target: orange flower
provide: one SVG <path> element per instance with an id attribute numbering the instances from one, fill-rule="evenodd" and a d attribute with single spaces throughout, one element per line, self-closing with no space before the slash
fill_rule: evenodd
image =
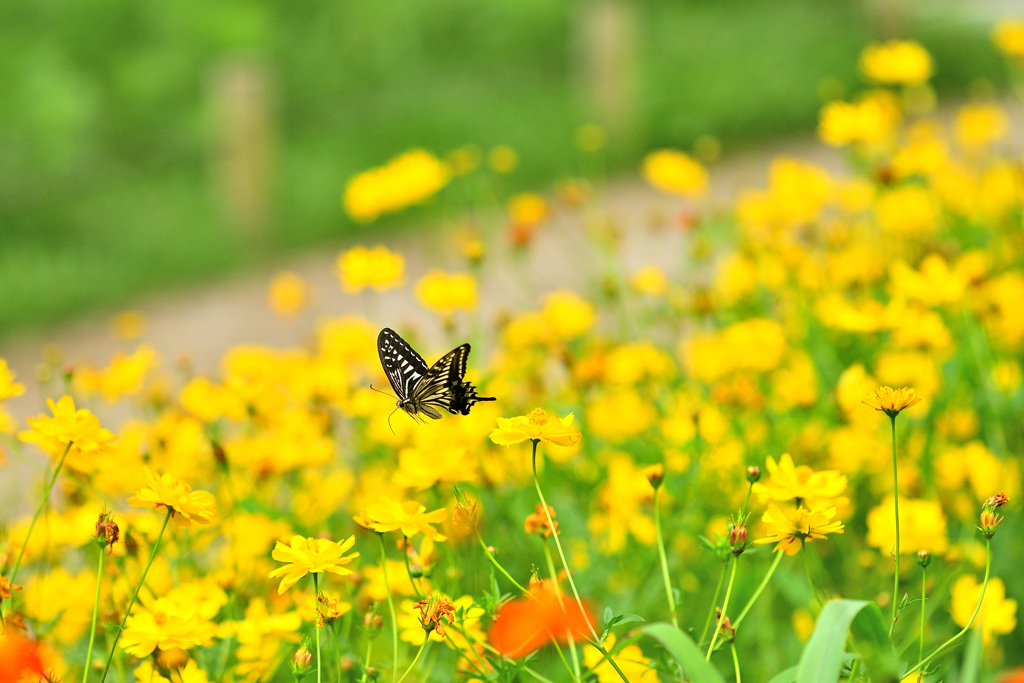
<path id="1" fill-rule="evenodd" d="M 588 607 L 581 611 L 576 601 L 561 598 L 549 581 L 531 584 L 531 597 L 524 597 L 504 604 L 498 611 L 489 633 L 491 644 L 506 657 L 519 658 L 539 649 L 549 642 L 566 643 L 570 634 L 578 641 L 585 639 L 595 620 Z"/>
<path id="2" fill-rule="evenodd" d="M 548 517 L 545 513 L 544 506 L 538 503 L 536 507 L 536 512 L 531 514 L 526 517 L 524 527 L 527 534 L 537 534 L 544 538 L 550 538 L 553 534 L 560 534 L 558 527 L 558 522 L 553 520 L 557 513 L 551 505 L 547 506 L 547 510 L 551 517 L 553 526 L 548 524 Z"/>
<path id="3" fill-rule="evenodd" d="M 32 673 L 39 675 L 43 675 L 43 664 L 39 646 L 14 633 L 8 633 L 0 632 L 0 683 L 16 683 L 25 678 L 27 674 Z"/>

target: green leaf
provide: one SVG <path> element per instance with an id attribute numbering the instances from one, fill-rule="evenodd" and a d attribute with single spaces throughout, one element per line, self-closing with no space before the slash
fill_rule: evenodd
<path id="1" fill-rule="evenodd" d="M 705 660 L 705 656 L 690 637 L 678 629 L 667 623 L 657 623 L 642 627 L 642 632 L 660 642 L 680 665 L 686 673 L 691 683 L 724 683 L 723 677 L 709 662 Z"/>
<path id="2" fill-rule="evenodd" d="M 798 668 L 797 683 L 837 683 L 845 655 L 845 645 L 848 635 L 852 632 L 855 648 L 862 656 L 864 664 L 874 683 L 882 683 L 899 680 L 899 665 L 887 633 L 884 619 L 877 605 L 869 601 L 835 600 L 826 604 L 819 616 L 810 639 L 804 649 Z"/>
<path id="3" fill-rule="evenodd" d="M 769 683 L 796 683 L 799 667 L 795 666 L 781 672 L 769 680 Z"/>

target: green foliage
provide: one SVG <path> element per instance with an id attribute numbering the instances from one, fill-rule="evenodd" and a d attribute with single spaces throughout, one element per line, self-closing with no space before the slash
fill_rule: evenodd
<path id="1" fill-rule="evenodd" d="M 845 656 L 845 644 L 850 635 L 872 680 L 877 683 L 899 680 L 900 666 L 893 651 L 882 614 L 876 603 L 866 601 L 844 600 L 833 600 L 826 604 L 818 618 L 812 635 L 804 649 L 797 671 L 796 683 L 836 683 L 839 679 Z"/>
<path id="2" fill-rule="evenodd" d="M 667 623 L 657 623 L 643 627 L 641 631 L 660 642 L 684 670 L 692 683 L 724 683 L 723 677 L 705 658 L 705 654 L 701 652 L 697 645 L 689 636 L 678 629 Z"/>

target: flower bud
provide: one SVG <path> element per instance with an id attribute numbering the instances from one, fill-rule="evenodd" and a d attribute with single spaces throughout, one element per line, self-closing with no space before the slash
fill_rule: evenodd
<path id="1" fill-rule="evenodd" d="M 303 677 L 310 672 L 312 659 L 312 655 L 305 641 L 301 645 L 295 652 L 289 666 L 296 681 L 301 681 Z"/>
<path id="2" fill-rule="evenodd" d="M 172 672 L 177 671 L 185 667 L 188 662 L 188 654 L 183 650 L 179 648 L 172 648 L 165 650 L 157 648 L 155 657 L 157 668 L 163 671 Z"/>
<path id="3" fill-rule="evenodd" d="M 731 527 L 729 531 L 729 545 L 733 554 L 738 556 L 743 553 L 747 545 L 748 537 L 748 531 L 745 524 L 740 524 Z"/>
<path id="4" fill-rule="evenodd" d="M 994 509 L 1004 506 L 1009 502 L 1008 496 L 1003 492 L 999 492 L 985 501 L 984 505 L 989 508 Z"/>
<path id="5" fill-rule="evenodd" d="M 108 556 L 112 550 L 113 544 L 119 540 L 119 528 L 112 518 L 112 513 L 101 512 L 95 526 L 96 535 L 94 537 L 98 545 L 102 547 L 106 545 Z"/>
<path id="6" fill-rule="evenodd" d="M 748 482 L 753 483 L 757 482 L 761 476 L 761 471 L 760 467 L 756 466 L 751 466 L 746 469 L 746 478 Z"/>
<path id="7" fill-rule="evenodd" d="M 664 464 L 655 464 L 644 469 L 644 473 L 651 486 L 655 489 L 659 489 L 664 480 Z"/>
<path id="8" fill-rule="evenodd" d="M 930 563 L 931 557 L 931 553 L 927 550 L 922 549 L 917 552 L 917 564 L 923 568 L 926 568 Z"/>
<path id="9" fill-rule="evenodd" d="M 381 631 L 383 626 L 383 619 L 378 604 L 375 603 L 371 609 L 364 616 L 364 627 L 367 638 L 371 640 L 375 639 Z"/>
<path id="10" fill-rule="evenodd" d="M 1004 518 L 987 507 L 983 509 L 980 518 L 980 522 L 979 529 L 986 538 L 992 538 L 995 533 L 997 528 L 1003 523 Z"/>
<path id="11" fill-rule="evenodd" d="M 365 672 L 367 680 L 373 682 L 380 680 L 381 676 L 381 672 L 378 668 L 374 667 L 367 667 Z"/>

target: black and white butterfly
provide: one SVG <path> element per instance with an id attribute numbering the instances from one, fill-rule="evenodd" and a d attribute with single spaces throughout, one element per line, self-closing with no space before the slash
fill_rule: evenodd
<path id="1" fill-rule="evenodd" d="M 377 346 L 381 364 L 398 399 L 396 405 L 417 420 L 421 413 L 433 419 L 441 419 L 440 407 L 455 415 L 468 415 L 472 406 L 478 401 L 494 401 L 495 397 L 480 397 L 472 383 L 463 381 L 471 345 L 464 344 L 447 353 L 429 368 L 423 358 L 400 336 L 391 328 L 383 328 L 378 337 Z"/>

